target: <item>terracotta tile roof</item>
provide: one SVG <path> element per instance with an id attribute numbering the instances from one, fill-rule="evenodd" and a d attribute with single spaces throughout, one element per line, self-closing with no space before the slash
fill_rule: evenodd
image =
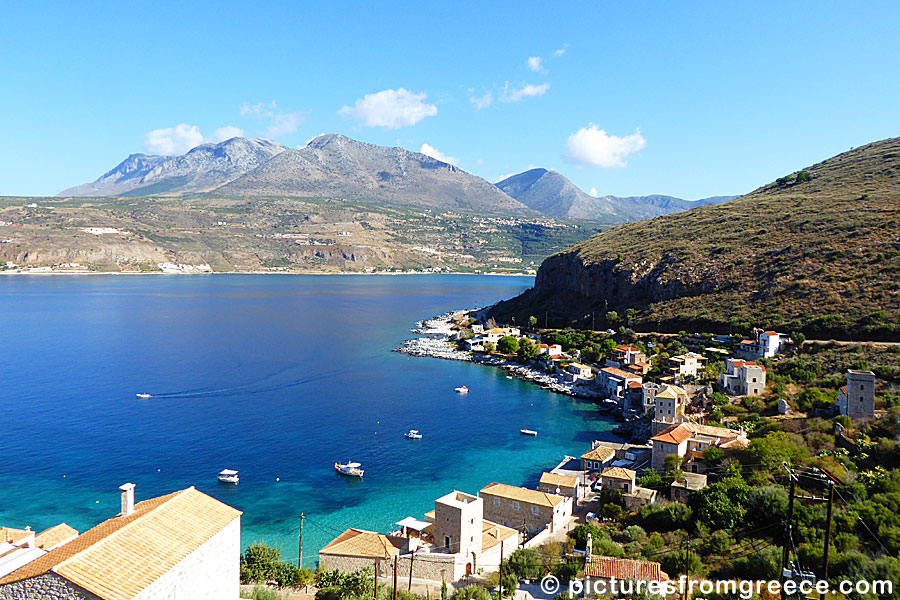
<path id="1" fill-rule="evenodd" d="M 5 543 L 16 544 L 20 541 L 33 535 L 35 531 L 4 527 L 0 527 L 0 543 Z"/>
<path id="2" fill-rule="evenodd" d="M 585 565 L 584 572 L 585 576 L 600 579 L 611 579 L 624 580 L 628 579 L 650 581 L 665 581 L 669 579 L 668 575 L 662 571 L 660 563 L 654 562 L 596 556 L 592 556 L 590 562 Z"/>
<path id="3" fill-rule="evenodd" d="M 561 475 L 554 473 L 544 472 L 540 479 L 540 484 L 560 487 L 573 488 L 577 486 L 578 481 L 576 477 Z"/>
<path id="4" fill-rule="evenodd" d="M 598 446 L 586 452 L 581 457 L 582 459 L 603 462 L 607 461 L 615 456 L 615 450 L 604 446 Z"/>
<path id="5" fill-rule="evenodd" d="M 491 548 L 513 536 L 518 535 L 518 531 L 508 527 L 486 520 L 482 520 L 482 552 Z"/>
<path id="6" fill-rule="evenodd" d="M 651 438 L 652 441 L 674 444 L 678 445 L 691 437 L 693 433 L 690 428 L 685 426 L 687 424 L 679 424 L 677 425 L 672 425 Z"/>
<path id="7" fill-rule="evenodd" d="M 626 371 L 612 367 L 606 367 L 600 370 L 608 375 L 625 379 L 632 379 L 636 377 L 635 373 L 630 373 Z"/>
<path id="8" fill-rule="evenodd" d="M 364 558 L 390 559 L 399 554 L 402 547 L 402 542 L 376 532 L 350 528 L 320 550 L 320 554 L 350 556 Z"/>
<path id="9" fill-rule="evenodd" d="M 535 490 L 513 486 L 505 484 L 493 482 L 481 490 L 481 495 L 491 495 L 534 505 L 550 507 L 554 507 L 564 501 L 564 497 Z"/>
<path id="10" fill-rule="evenodd" d="M 673 444 L 680 444 L 686 440 L 697 435 L 708 437 L 715 438 L 714 444 L 724 448 L 731 447 L 737 444 L 743 444 L 747 438 L 741 437 L 739 433 L 728 428 L 705 425 L 700 425 L 692 423 L 680 423 L 682 424 L 672 425 L 651 438 L 651 440 L 661 442 Z"/>
<path id="11" fill-rule="evenodd" d="M 35 545 L 45 550 L 49 550 L 73 539 L 78 536 L 78 531 L 65 523 L 60 523 L 37 534 L 35 538 Z"/>
<path id="12" fill-rule="evenodd" d="M 780 335 L 777 332 L 773 331 L 765 331 L 766 334 L 770 336 Z"/>
<path id="13" fill-rule="evenodd" d="M 610 467 L 602 471 L 601 477 L 606 478 L 629 480 L 633 480 L 636 476 L 636 472 L 632 470 L 620 467 Z"/>
<path id="14" fill-rule="evenodd" d="M 632 389 L 638 389 L 642 388 L 642 386 L 641 382 L 637 381 L 631 381 L 628 383 L 628 387 Z"/>
<path id="15" fill-rule="evenodd" d="M 657 393 L 655 397 L 657 398 L 672 399 L 677 399 L 686 396 L 686 393 L 684 389 L 677 386 L 671 385 L 667 385 L 664 390 Z"/>
<path id="16" fill-rule="evenodd" d="M 0 584 L 28 579 L 51 571 L 105 600 L 130 600 L 227 525 L 239 517 L 241 512 L 191 488 L 135 504 L 133 515 L 114 517 L 89 530 L 71 541 L 0 579 Z"/>

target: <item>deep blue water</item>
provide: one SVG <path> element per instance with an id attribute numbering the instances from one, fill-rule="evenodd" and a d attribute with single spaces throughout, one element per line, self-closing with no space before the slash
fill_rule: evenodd
<path id="1" fill-rule="evenodd" d="M 213 276 L 0 276 L 0 525 L 41 529 L 64 521 L 82 531 L 119 512 L 118 485 L 134 481 L 137 501 L 192 485 L 242 510 L 242 543 L 263 541 L 280 546 L 287 558 L 297 557 L 299 514 L 305 512 L 304 562 L 315 561 L 317 550 L 349 525 L 389 532 L 393 522 L 431 510 L 435 498 L 456 489 L 474 493 L 492 481 L 530 485 L 565 454 L 580 454 L 591 439 L 611 439 L 611 425 L 593 407 L 507 377 L 502 371 L 471 364 L 393 354 L 416 320 L 453 309 L 485 305 L 516 294 L 533 284 L 531 278 L 479 276 L 287 276 L 217 275 Z M 365 481 L 348 480 L 334 474 L 333 462 L 350 459 L 364 463 Z M 225 467 L 240 469 L 241 484 L 233 488 L 219 485 L 214 475 Z M 401 435 L 411 427 L 421 430 L 425 439 L 411 442 Z M 539 429 L 539 438 L 521 437 L 519 428 Z M 464 383 L 472 391 L 465 397 L 455 393 L 453 388 Z M 135 400 L 137 391 L 154 394 L 151 400 Z"/>

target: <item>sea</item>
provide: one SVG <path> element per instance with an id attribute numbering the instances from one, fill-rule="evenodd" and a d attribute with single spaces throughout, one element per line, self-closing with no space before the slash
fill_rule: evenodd
<path id="1" fill-rule="evenodd" d="M 418 320 L 456 309 L 486 306 L 519 293 L 534 284 L 531 277 L 466 275 L 329 276 L 325 275 L 7 276 L 0 283 L 0 526 L 41 530 L 64 521 L 82 532 L 119 512 L 120 484 L 135 483 L 138 501 L 192 486 L 242 511 L 242 545 L 263 542 L 281 549 L 284 559 L 297 560 L 303 514 L 303 563 L 314 566 L 319 549 L 350 526 L 388 533 L 405 516 L 422 519 L 437 498 L 456 489 L 474 494 L 492 481 L 531 486 L 566 455 L 580 456 L 594 439 L 614 440 L 613 423 L 592 404 L 552 393 L 487 366 L 393 353 Z M 343 478 L 334 471 L 334 462 L 358 461 L 366 471 L 363 480 Z M 240 470 L 239 485 L 220 484 L 215 475 L 224 468 Z M 403 433 L 418 428 L 424 438 L 410 441 Z M 539 431 L 537 438 L 520 435 L 522 427 Z M 465 396 L 453 390 L 463 384 L 471 390 Z"/>

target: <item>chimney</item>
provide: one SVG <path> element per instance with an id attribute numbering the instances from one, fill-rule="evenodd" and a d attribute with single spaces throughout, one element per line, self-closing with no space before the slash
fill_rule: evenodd
<path id="1" fill-rule="evenodd" d="M 585 552 L 585 564 L 589 564 L 591 562 L 592 554 L 592 536 L 590 531 L 587 536 Z"/>
<path id="2" fill-rule="evenodd" d="M 127 483 L 120 486 L 121 494 L 121 516 L 126 517 L 132 515 L 134 511 L 134 494 L 135 484 L 131 483 Z"/>

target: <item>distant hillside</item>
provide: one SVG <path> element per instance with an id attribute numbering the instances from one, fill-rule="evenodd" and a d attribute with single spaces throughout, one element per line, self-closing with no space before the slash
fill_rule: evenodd
<path id="1" fill-rule="evenodd" d="M 205 144 L 198 146 L 181 156 L 153 156 L 141 154 L 132 154 L 121 163 L 92 183 L 85 184 L 64 190 L 59 196 L 74 196 L 78 197 L 128 195 L 144 196 L 153 195 L 169 195 L 208 191 L 249 172 L 284 151 L 286 147 L 266 139 L 233 138 L 217 144 Z"/>
<path id="2" fill-rule="evenodd" d="M 484 180 L 442 161 L 397 147 L 386 147 L 360 142 L 341 135 L 331 134 L 316 137 L 305 148 L 288 150 L 243 176 L 215 190 L 214 194 L 227 197 L 272 196 L 314 196 L 346 198 L 364 202 L 373 201 L 404 206 L 491 214 L 534 215 L 531 210 Z"/>
<path id="3" fill-rule="evenodd" d="M 726 202 L 736 196 L 721 196 L 695 201 L 689 201 L 674 197 L 661 195 L 622 197 L 609 196 L 595 197 L 588 195 L 560 173 L 541 168 L 535 168 L 507 178 L 495 185 L 504 192 L 529 207 L 549 216 L 615 223 L 629 222 L 682 211 L 702 205 Z"/>
<path id="4" fill-rule="evenodd" d="M 520 323 L 530 315 L 548 315 L 551 324 L 571 324 L 594 311 L 603 327 L 624 325 L 626 309 L 635 309 L 631 326 L 645 330 L 699 329 L 726 332 L 756 325 L 788 331 L 803 331 L 808 335 L 900 340 L 900 137 L 863 146 L 790 175 L 726 204 L 702 206 L 690 211 L 615 227 L 550 257 L 541 264 L 533 290 L 495 307 L 494 314 L 504 319 L 516 314 Z M 605 323 L 605 310 L 616 311 L 620 319 Z"/>

